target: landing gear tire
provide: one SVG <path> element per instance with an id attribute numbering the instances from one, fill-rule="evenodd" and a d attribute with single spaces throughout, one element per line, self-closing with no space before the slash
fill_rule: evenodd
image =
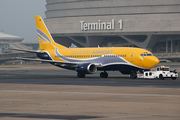
<path id="1" fill-rule="evenodd" d="M 176 80 L 176 77 L 172 77 L 172 80 Z"/>
<path id="2" fill-rule="evenodd" d="M 162 74 L 160 74 L 159 77 L 160 80 L 164 80 L 164 78 Z"/>
<path id="3" fill-rule="evenodd" d="M 100 75 L 101 78 L 107 78 L 108 77 L 108 73 L 106 72 L 101 72 Z"/>
<path id="4" fill-rule="evenodd" d="M 136 79 L 137 77 L 137 76 L 136 72 L 132 71 L 131 70 L 130 77 L 132 79 Z"/>
<path id="5" fill-rule="evenodd" d="M 77 73 L 77 77 L 80 78 L 85 78 L 85 74 L 81 73 Z"/>

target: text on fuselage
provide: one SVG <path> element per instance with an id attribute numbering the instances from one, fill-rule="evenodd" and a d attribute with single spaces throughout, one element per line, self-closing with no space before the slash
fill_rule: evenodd
<path id="1" fill-rule="evenodd" d="M 73 51 L 72 54 L 112 54 L 113 50 L 97 50 L 93 51 L 92 52 L 90 51 Z"/>

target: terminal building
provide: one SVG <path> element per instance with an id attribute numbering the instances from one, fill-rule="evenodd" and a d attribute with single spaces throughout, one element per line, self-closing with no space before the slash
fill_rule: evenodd
<path id="1" fill-rule="evenodd" d="M 24 38 L 17 36 L 12 35 L 1 32 L 0 33 L 0 54 L 13 53 L 19 53 L 19 51 L 10 50 L 13 49 L 26 49 L 39 50 L 39 44 L 36 42 L 23 42 Z"/>
<path id="2" fill-rule="evenodd" d="M 19 44 L 21 44 L 24 39 L 24 38 L 17 36 L 12 35 L 3 33 L 4 32 L 0 32 L 0 54 L 11 53 L 12 53 L 11 49 L 10 51 L 9 48 L 11 45 L 13 49 L 15 46 L 18 48 L 22 45 Z"/>
<path id="3" fill-rule="evenodd" d="M 162 55 L 162 53 L 167 57 L 172 55 L 177 56 L 180 51 L 180 0 L 46 0 L 47 3 L 46 6 L 47 11 L 45 11 L 46 19 L 45 17 L 45 22 L 47 26 L 55 41 L 64 45 L 68 47 L 73 44 L 79 47 L 98 47 L 96 46 L 105 47 L 138 47 L 146 49 L 151 51 L 156 54 Z"/>
<path id="4" fill-rule="evenodd" d="M 36 57 L 36 54 L 28 53 L 25 52 L 12 50 L 13 49 L 29 49 L 38 50 L 39 48 L 39 44 L 37 43 L 27 42 L 23 42 L 24 38 L 17 36 L 12 35 L 1 32 L 0 33 L 0 64 L 5 63 L 12 63 L 9 61 L 11 61 L 13 57 Z"/>

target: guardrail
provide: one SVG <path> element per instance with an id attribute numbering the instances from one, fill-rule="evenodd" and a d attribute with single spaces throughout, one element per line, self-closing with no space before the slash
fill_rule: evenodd
<path id="1" fill-rule="evenodd" d="M 171 58 L 171 59 L 175 58 L 179 58 L 180 60 L 180 52 L 175 52 L 177 53 L 154 53 L 154 57 L 155 56 L 160 59 L 166 59 Z"/>

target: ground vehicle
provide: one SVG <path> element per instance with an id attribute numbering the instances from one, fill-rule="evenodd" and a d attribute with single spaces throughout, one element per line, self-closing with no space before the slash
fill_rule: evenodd
<path id="1" fill-rule="evenodd" d="M 174 81 L 178 76 L 178 72 L 177 74 L 176 70 L 172 71 L 168 70 L 171 69 L 169 67 L 161 66 L 159 67 L 157 67 L 155 71 L 146 71 L 142 73 L 139 72 L 137 75 L 137 78 L 144 78 L 151 79 L 158 78 L 162 80 L 165 78 L 172 78 Z"/>

